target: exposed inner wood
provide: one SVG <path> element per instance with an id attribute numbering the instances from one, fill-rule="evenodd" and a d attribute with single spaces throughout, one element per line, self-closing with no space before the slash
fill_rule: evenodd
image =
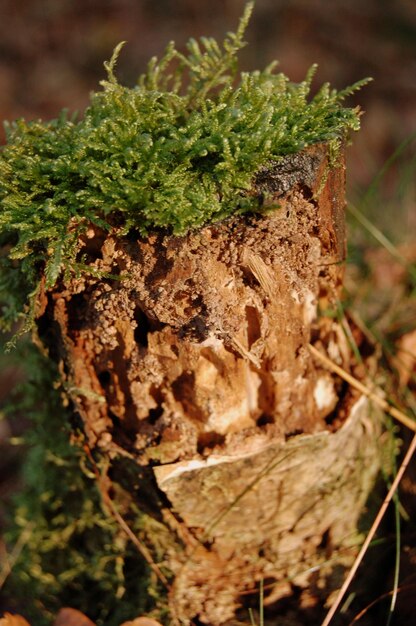
<path id="1" fill-rule="evenodd" d="M 59 363 L 70 396 L 82 419 L 90 447 L 114 458 L 127 455 L 141 466 L 152 466 L 157 486 L 171 504 L 165 522 L 182 540 L 166 554 L 166 561 L 176 576 L 171 598 L 185 622 L 196 616 L 204 623 L 220 624 L 234 615 L 241 594 L 265 577 L 281 583 L 274 597 L 287 594 L 283 579 L 293 575 L 300 585 L 301 572 L 321 559 L 323 552 L 337 548 L 354 529 L 377 470 L 377 427 L 370 417 L 369 402 L 347 393 L 343 382 L 315 362 L 307 346 L 318 341 L 333 360 L 349 371 L 353 365 L 351 351 L 339 323 L 325 311 L 335 309 L 342 282 L 345 250 L 344 209 L 345 168 L 342 162 L 332 166 L 326 146 L 317 146 L 261 170 L 252 188 L 270 206 L 267 214 L 236 217 L 178 238 L 158 231 L 146 237 L 120 235 L 116 228 L 107 236 L 92 227 L 80 246 L 80 256 L 86 257 L 95 273 L 67 281 L 39 298 L 38 335 Z"/>
<path id="2" fill-rule="evenodd" d="M 109 446 L 111 442 L 125 448 L 143 463 L 154 460 L 166 463 L 209 453 L 218 445 L 226 452 L 243 445 L 248 433 L 260 439 L 282 439 L 294 433 L 312 433 L 326 428 L 325 418 L 334 408 L 339 398 L 330 375 L 317 370 L 306 347 L 316 321 L 318 304 L 324 307 L 338 297 L 345 244 L 341 225 L 344 167 L 328 170 L 326 150 L 320 146 L 304 155 L 297 155 L 258 176 L 256 193 L 262 193 L 268 184 L 268 201 L 279 206 L 268 215 L 236 218 L 179 238 L 158 233 L 146 238 L 119 238 L 117 232 L 105 238 L 92 229 L 79 254 L 87 254 L 98 272 L 120 275 L 118 279 L 92 277 L 73 280 L 48 295 L 45 328 L 58 323 L 61 333 L 65 366 L 71 394 L 82 417 L 92 445 Z"/>

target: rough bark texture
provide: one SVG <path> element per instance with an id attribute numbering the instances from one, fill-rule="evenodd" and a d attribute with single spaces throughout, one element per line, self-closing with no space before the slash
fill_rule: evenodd
<path id="1" fill-rule="evenodd" d="M 95 275 L 69 280 L 40 298 L 38 325 L 41 340 L 60 363 L 69 394 L 82 419 L 90 447 L 112 457 L 127 456 L 154 474 L 154 491 L 172 507 L 159 512 L 178 539 L 166 552 L 165 563 L 175 575 L 169 599 L 184 623 L 197 616 L 204 623 L 220 624 L 233 617 L 242 595 L 262 579 L 277 582 L 272 599 L 289 593 L 288 577 L 296 586 L 307 587 L 311 575 L 303 573 L 349 542 L 377 470 L 377 420 L 373 418 L 367 401 L 354 396 L 336 379 L 314 362 L 307 345 L 311 341 L 325 349 L 333 360 L 350 370 L 350 350 L 338 323 L 322 313 L 336 304 L 342 282 L 345 247 L 344 220 L 344 164 L 330 165 L 326 146 L 317 146 L 259 171 L 252 190 L 272 207 L 267 215 L 237 217 L 181 237 L 156 232 L 148 237 L 105 235 L 91 228 L 80 249 L 95 270 Z M 339 583 L 334 567 L 325 567 L 315 579 L 315 588 L 332 589 Z"/>

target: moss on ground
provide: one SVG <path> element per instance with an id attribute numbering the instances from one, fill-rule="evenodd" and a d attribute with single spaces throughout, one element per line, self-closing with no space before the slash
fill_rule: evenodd
<path id="1" fill-rule="evenodd" d="M 23 547 L 7 580 L 4 591 L 12 600 L 16 609 L 39 626 L 50 624 L 53 617 L 62 606 L 71 606 L 84 612 L 99 625 L 117 626 L 123 621 L 161 607 L 157 597 L 157 587 L 140 555 L 111 516 L 102 507 L 102 502 L 91 466 L 81 446 L 83 438 L 80 430 L 78 445 L 71 445 L 69 441 L 77 431 L 72 410 L 63 408 L 60 390 L 56 388 L 58 375 L 55 367 L 32 345 L 22 341 L 15 355 L 20 363 L 25 362 L 26 379 L 14 393 L 14 398 L 5 411 L 9 418 L 23 417 L 31 422 L 25 434 L 25 449 L 23 469 L 23 486 L 16 498 L 6 539 L 10 549 L 23 540 Z M 134 519 L 130 521 L 133 531 L 139 535 L 151 521 L 137 511 Z"/>

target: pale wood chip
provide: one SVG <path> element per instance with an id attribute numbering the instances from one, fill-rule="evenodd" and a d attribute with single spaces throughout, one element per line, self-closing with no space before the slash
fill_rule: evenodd
<path id="1" fill-rule="evenodd" d="M 269 267 L 268 267 L 260 256 L 248 251 L 245 256 L 245 259 L 248 267 L 259 283 L 269 298 L 273 298 L 275 294 L 273 289 L 274 281 L 273 275 Z"/>
<path id="2" fill-rule="evenodd" d="M 259 369 L 261 368 L 261 364 L 258 358 L 251 352 L 247 350 L 235 336 L 230 336 L 230 340 L 234 347 L 240 355 L 252 362 L 255 367 Z"/>

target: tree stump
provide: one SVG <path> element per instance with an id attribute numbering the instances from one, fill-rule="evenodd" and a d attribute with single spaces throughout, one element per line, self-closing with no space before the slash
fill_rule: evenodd
<path id="1" fill-rule="evenodd" d="M 38 299 L 38 337 L 58 364 L 75 412 L 80 415 L 90 450 L 111 459 L 111 480 L 132 486 L 126 496 L 164 524 L 171 537 L 161 564 L 173 575 L 169 598 L 173 613 L 184 625 L 194 620 L 215 625 L 233 619 L 244 595 L 254 590 L 261 579 L 267 584 L 266 604 L 291 593 L 293 586 L 302 590 L 304 602 L 324 600 L 340 583 L 340 573 L 353 557 L 358 521 L 378 470 L 379 419 L 367 400 L 359 396 L 314 360 L 308 348 L 310 341 L 349 372 L 354 366 L 351 350 L 335 317 L 326 314 L 340 298 L 345 250 L 344 204 L 345 172 L 342 152 L 332 164 L 327 145 L 318 145 L 270 164 L 257 173 L 251 192 L 264 200 L 263 214 L 238 216 L 180 237 L 157 231 L 146 237 L 122 235 L 116 225 L 110 234 L 91 227 L 79 247 L 79 255 L 90 264 L 90 273 L 63 281 Z"/>

